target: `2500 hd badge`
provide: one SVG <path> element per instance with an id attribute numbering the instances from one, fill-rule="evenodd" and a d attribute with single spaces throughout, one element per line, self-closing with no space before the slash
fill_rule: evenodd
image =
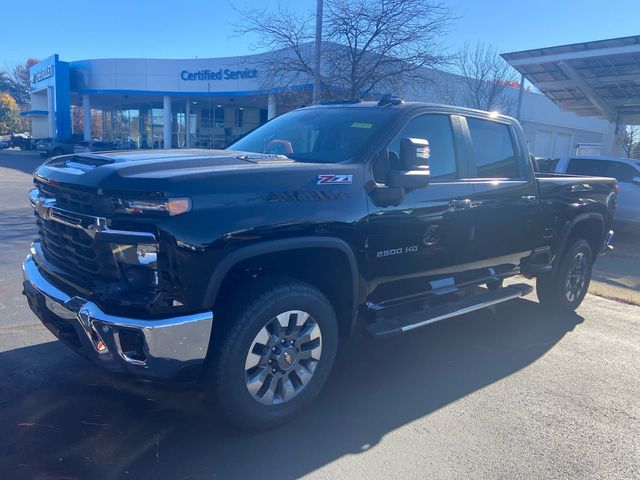
<path id="1" fill-rule="evenodd" d="M 398 248 L 378 251 L 376 257 L 380 258 L 397 255 L 409 253 L 413 253 L 418 251 L 418 246 L 412 246 Z"/>

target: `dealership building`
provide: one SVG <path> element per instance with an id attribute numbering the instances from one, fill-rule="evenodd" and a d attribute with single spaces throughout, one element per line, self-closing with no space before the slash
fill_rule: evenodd
<path id="1" fill-rule="evenodd" d="M 88 140 L 95 138 L 110 141 L 133 143 L 141 148 L 220 148 L 273 117 L 295 107 L 283 94 L 289 91 L 311 89 L 309 84 L 281 87 L 267 83 L 268 73 L 262 69 L 266 53 L 248 56 L 201 59 L 95 59 L 65 62 L 56 54 L 31 67 L 31 109 L 23 114 L 31 117 L 33 138 L 67 138 L 73 135 Z M 564 111 L 542 94 L 523 90 L 519 116 L 532 152 L 540 157 L 558 157 L 571 154 L 579 143 L 607 144 L 607 137 L 612 135 L 609 122 L 595 117 L 585 117 Z M 407 100 L 447 103 L 431 82 L 419 87 L 412 85 L 397 93 Z M 460 83 L 460 76 L 434 70 L 440 82 Z M 511 89 L 516 97 L 519 89 Z M 80 115 L 83 122 L 73 120 Z"/>

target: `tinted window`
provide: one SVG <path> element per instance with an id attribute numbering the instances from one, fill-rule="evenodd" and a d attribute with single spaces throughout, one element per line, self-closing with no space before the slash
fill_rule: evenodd
<path id="1" fill-rule="evenodd" d="M 567 174 L 590 176 L 608 176 L 607 162 L 605 161 L 581 158 L 576 159 L 570 159 L 567 169 Z"/>
<path id="2" fill-rule="evenodd" d="M 400 142 L 402 138 L 420 138 L 425 139 L 429 142 L 430 152 L 429 166 L 432 180 L 444 180 L 456 178 L 456 161 L 452 126 L 448 115 L 422 115 L 411 120 L 407 125 L 394 139 L 388 147 L 392 168 L 399 158 L 400 148 Z"/>
<path id="3" fill-rule="evenodd" d="M 508 126 L 503 124 L 474 118 L 466 118 L 471 137 L 478 178 L 521 178 L 515 150 Z"/>
<path id="4" fill-rule="evenodd" d="M 538 172 L 551 173 L 555 172 L 558 164 L 559 160 L 558 158 L 536 158 L 533 164 L 537 166 Z"/>
<path id="5" fill-rule="evenodd" d="M 605 162 L 609 164 L 607 176 L 615 178 L 621 182 L 631 182 L 634 177 L 640 176 L 640 173 L 633 167 L 625 163 L 612 161 L 613 162 Z"/>

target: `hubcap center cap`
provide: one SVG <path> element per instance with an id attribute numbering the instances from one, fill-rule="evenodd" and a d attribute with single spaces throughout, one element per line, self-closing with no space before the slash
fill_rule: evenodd
<path id="1" fill-rule="evenodd" d="M 298 359 L 298 354 L 296 350 L 292 348 L 285 348 L 276 358 L 278 366 L 282 370 L 287 370 L 294 366 Z"/>

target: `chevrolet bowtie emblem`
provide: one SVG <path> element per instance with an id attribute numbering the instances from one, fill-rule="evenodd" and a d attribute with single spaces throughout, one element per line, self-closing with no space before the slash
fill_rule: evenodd
<path id="1" fill-rule="evenodd" d="M 287 352 L 284 353 L 284 358 L 288 365 L 291 365 L 292 363 L 292 359 L 291 355 Z"/>

